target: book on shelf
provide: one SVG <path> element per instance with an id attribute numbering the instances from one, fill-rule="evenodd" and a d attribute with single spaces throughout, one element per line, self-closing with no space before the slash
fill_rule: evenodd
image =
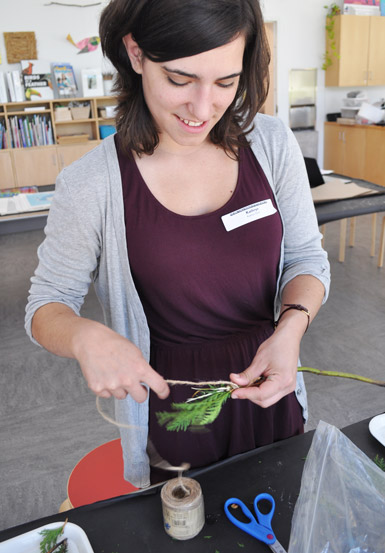
<path id="1" fill-rule="evenodd" d="M 50 62 L 42 60 L 23 60 L 20 62 L 21 66 L 21 74 L 23 79 L 25 99 L 29 101 L 42 99 L 53 99 L 54 95 L 51 71 Z"/>
<path id="2" fill-rule="evenodd" d="M 3 143 L 3 137 L 6 131 L 5 126 L 0 120 L 0 149 L 3 149 L 5 147 Z"/>
<path id="3" fill-rule="evenodd" d="M 50 118 L 45 115 L 33 114 L 35 115 L 23 116 L 10 116 L 8 120 L 10 126 L 11 148 L 22 148 L 36 146 L 53 145 L 53 137 L 52 124 Z"/>
<path id="4" fill-rule="evenodd" d="M 46 106 L 39 106 L 35 105 L 31 107 L 24 107 L 24 111 L 27 112 L 37 112 L 42 111 L 42 112 L 46 110 Z"/>
<path id="5" fill-rule="evenodd" d="M 8 102 L 8 98 L 6 85 L 6 81 L 5 77 L 4 72 L 0 72 L 0 103 L 4 103 Z"/>
<path id="6" fill-rule="evenodd" d="M 39 191 L 37 186 L 30 186 L 26 187 L 18 187 L 14 188 L 2 189 L 0 191 L 0 197 L 11 197 L 21 193 L 34 193 L 39 192 Z"/>
<path id="7" fill-rule="evenodd" d="M 9 146 L 9 134 L 5 126 L 5 121 L 0 121 L 0 149 L 7 149 Z"/>
<path id="8" fill-rule="evenodd" d="M 23 87 L 21 81 L 21 75 L 20 71 L 16 70 L 13 70 L 12 73 L 13 82 L 15 93 L 16 102 L 23 102 L 24 100 L 24 92 Z"/>
<path id="9" fill-rule="evenodd" d="M 9 97 L 11 102 L 15 102 L 16 101 L 16 97 L 15 92 L 13 80 L 12 73 L 8 71 L 6 74 L 7 85 L 9 93 Z"/>
<path id="10" fill-rule="evenodd" d="M 1 216 L 32 212 L 46 210 L 50 208 L 52 202 L 54 191 L 47 192 L 27 193 L 21 193 L 11 197 L 0 198 L 0 214 Z"/>
<path id="11" fill-rule="evenodd" d="M 56 90 L 57 97 L 62 98 L 67 98 L 76 97 L 78 90 L 77 84 L 74 71 L 72 65 L 68 63 L 53 63 L 51 66 L 52 72 L 54 79 L 54 83 Z"/>
<path id="12" fill-rule="evenodd" d="M 344 0 L 343 9 L 343 14 L 360 15 L 372 15 L 377 16 L 381 15 L 380 8 L 380 0 Z"/>

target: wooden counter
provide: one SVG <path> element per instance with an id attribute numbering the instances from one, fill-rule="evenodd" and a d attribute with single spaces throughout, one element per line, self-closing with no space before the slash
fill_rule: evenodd
<path id="1" fill-rule="evenodd" d="M 324 129 L 324 168 L 331 169 L 337 173 L 356 179 L 360 179 L 380 185 L 385 187 L 385 127 L 373 125 L 349 125 L 331 122 L 326 122 Z"/>

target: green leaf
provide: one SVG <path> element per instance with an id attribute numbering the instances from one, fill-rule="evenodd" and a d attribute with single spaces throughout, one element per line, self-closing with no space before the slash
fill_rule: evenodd
<path id="1" fill-rule="evenodd" d="M 380 458 L 378 454 L 377 453 L 374 459 L 375 464 L 382 470 L 385 471 L 385 462 L 384 458 Z"/>
<path id="2" fill-rule="evenodd" d="M 227 386 L 223 387 L 208 386 L 208 388 L 200 389 L 195 396 L 183 403 L 174 403 L 171 405 L 173 412 L 157 412 L 156 415 L 158 422 L 161 426 L 165 426 L 167 430 L 172 431 L 186 430 L 191 426 L 204 426 L 215 421 L 219 414 L 223 405 L 230 395 L 233 389 Z"/>
<path id="3" fill-rule="evenodd" d="M 44 537 L 40 543 L 40 553 L 46 553 L 55 546 L 59 538 L 63 533 L 66 522 L 67 524 L 67 519 L 63 525 L 57 528 L 53 529 L 44 529 L 38 533 Z M 67 548 L 67 541 L 57 548 L 56 553 L 67 553 L 68 549 Z"/>

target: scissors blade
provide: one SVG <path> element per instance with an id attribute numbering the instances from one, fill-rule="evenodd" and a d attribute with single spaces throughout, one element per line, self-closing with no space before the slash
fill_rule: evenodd
<path id="1" fill-rule="evenodd" d="M 275 553 L 287 553 L 278 540 L 276 540 L 273 544 L 269 544 L 270 549 Z"/>

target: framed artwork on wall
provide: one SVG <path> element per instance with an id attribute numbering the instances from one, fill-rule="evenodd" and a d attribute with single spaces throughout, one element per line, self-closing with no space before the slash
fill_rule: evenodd
<path id="1" fill-rule="evenodd" d="M 103 96 L 104 94 L 103 80 L 101 68 L 91 68 L 87 69 L 81 69 L 83 97 L 88 97 Z"/>

